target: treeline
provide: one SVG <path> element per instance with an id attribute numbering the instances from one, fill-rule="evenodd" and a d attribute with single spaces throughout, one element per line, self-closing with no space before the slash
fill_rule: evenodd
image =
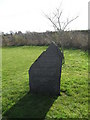
<path id="1" fill-rule="evenodd" d="M 71 48 L 71 47 L 75 48 L 88 49 L 88 31 L 84 31 L 84 30 L 82 31 L 67 31 L 63 32 L 63 35 L 61 36 L 59 36 L 57 32 L 55 32 L 49 31 L 40 33 L 34 32 L 29 32 L 29 31 L 25 33 L 23 33 L 20 31 L 13 33 L 12 31 L 10 34 L 6 34 L 2 33 L 2 46 L 16 46 L 31 45 L 37 45 L 41 46 L 42 45 L 48 45 L 52 42 L 50 41 L 55 41 L 59 46 L 60 44 L 61 38 L 63 41 L 63 43 L 62 43 L 64 47 L 66 47 Z"/>

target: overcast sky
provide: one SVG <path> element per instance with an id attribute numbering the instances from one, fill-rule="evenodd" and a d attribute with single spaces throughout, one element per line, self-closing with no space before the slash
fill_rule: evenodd
<path id="1" fill-rule="evenodd" d="M 90 31 L 90 0 L 88 3 L 88 28 Z"/>
<path id="2" fill-rule="evenodd" d="M 79 17 L 69 25 L 69 29 L 72 30 L 84 30 L 88 29 L 88 4 L 89 0 L 0 0 L 0 31 L 5 32 L 14 31 L 23 31 L 21 32 L 30 31 L 43 32 L 49 30 L 53 30 L 52 24 L 46 19 L 43 13 L 45 13 L 51 15 L 52 12 L 56 10 L 55 9 L 59 7 L 61 2 L 62 2 L 61 8 L 63 11 L 63 20 L 66 20 L 66 18 L 72 19 L 72 18 L 77 16 L 78 15 Z"/>

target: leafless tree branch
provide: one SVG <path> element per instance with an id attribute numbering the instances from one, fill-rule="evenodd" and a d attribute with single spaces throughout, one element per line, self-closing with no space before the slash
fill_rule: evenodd
<path id="1" fill-rule="evenodd" d="M 63 31 L 65 31 L 68 25 L 76 19 L 79 17 L 77 16 L 74 18 L 70 20 L 69 19 L 68 17 L 67 19 L 64 23 L 64 21 L 61 21 L 63 11 L 58 8 L 56 8 L 56 13 L 55 11 L 52 15 L 54 16 L 52 17 L 51 17 L 48 15 L 44 14 L 47 19 L 51 22 L 55 30 L 57 30 L 57 31 L 61 37 L 62 33 L 63 35 Z M 61 49 L 64 57 L 63 48 L 62 40 L 60 41 L 61 43 Z"/>
<path id="2" fill-rule="evenodd" d="M 45 13 L 46 18 L 49 19 L 49 20 L 58 31 L 59 31 L 59 29 L 52 19 L 47 15 Z"/>
<path id="3" fill-rule="evenodd" d="M 68 25 L 73 21 L 79 17 L 80 16 L 76 16 L 76 17 L 70 20 L 67 18 L 67 22 L 65 24 L 63 28 L 64 31 Z"/>

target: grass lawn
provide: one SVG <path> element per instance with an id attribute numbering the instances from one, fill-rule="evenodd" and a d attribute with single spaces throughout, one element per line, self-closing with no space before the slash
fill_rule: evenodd
<path id="1" fill-rule="evenodd" d="M 2 49 L 2 110 L 3 116 L 9 119 L 10 118 L 46 118 L 44 119 L 51 118 L 87 118 L 88 116 L 88 53 L 80 50 L 72 49 L 65 49 L 64 54 L 65 52 L 65 63 L 62 68 L 61 83 L 61 96 L 55 97 L 42 96 L 38 95 L 28 94 L 29 88 L 29 78 L 28 71 L 31 65 L 38 57 L 45 49 L 46 51 L 47 46 L 24 46 L 20 47 L 7 47 Z"/>

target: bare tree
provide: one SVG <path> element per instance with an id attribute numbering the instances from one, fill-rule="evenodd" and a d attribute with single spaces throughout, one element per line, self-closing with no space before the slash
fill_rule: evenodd
<path id="1" fill-rule="evenodd" d="M 62 21 L 62 13 L 64 12 L 58 8 L 56 8 L 56 11 L 55 11 L 52 13 L 52 17 L 44 13 L 45 16 L 51 22 L 56 32 L 57 31 L 58 34 L 59 34 L 59 36 L 62 36 L 64 31 L 67 30 L 67 28 L 69 24 L 79 17 L 77 16 L 71 19 L 68 18 L 65 21 Z M 62 44 L 62 41 L 63 41 L 61 38 L 60 43 L 61 44 L 61 51 L 63 55 L 63 58 L 64 58 L 63 44 Z M 61 37 L 62 38 L 62 37 Z"/>

